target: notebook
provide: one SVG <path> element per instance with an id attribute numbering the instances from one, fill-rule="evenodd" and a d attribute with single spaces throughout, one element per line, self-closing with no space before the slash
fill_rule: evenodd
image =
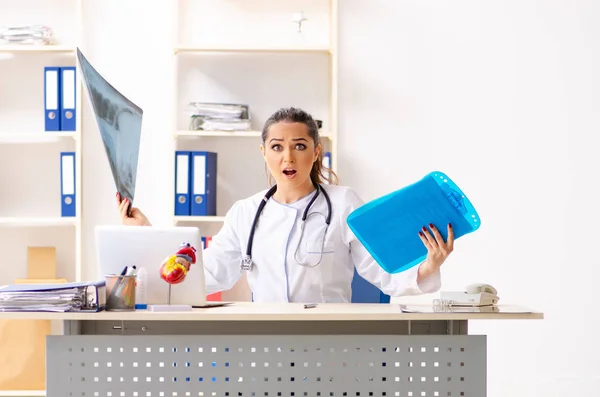
<path id="1" fill-rule="evenodd" d="M 421 263 L 427 257 L 427 250 L 418 234 L 423 226 L 429 228 L 429 223 L 435 224 L 446 242 L 447 238 L 447 225 L 451 222 L 455 240 L 480 228 L 481 220 L 472 204 L 459 187 L 443 172 L 435 171 L 428 174 L 420 180 L 410 185 L 364 204 L 351 213 L 347 219 L 348 226 L 382 268 L 389 273 L 399 273 Z"/>

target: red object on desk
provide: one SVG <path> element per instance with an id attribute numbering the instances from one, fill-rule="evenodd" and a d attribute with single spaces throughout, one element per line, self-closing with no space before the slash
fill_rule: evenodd
<path id="1" fill-rule="evenodd" d="M 206 296 L 206 300 L 209 301 L 222 301 L 222 294 L 221 292 L 217 292 L 217 293 L 210 294 Z"/>

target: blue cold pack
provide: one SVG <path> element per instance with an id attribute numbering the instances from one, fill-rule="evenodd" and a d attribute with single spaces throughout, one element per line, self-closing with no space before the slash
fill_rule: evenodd
<path id="1" fill-rule="evenodd" d="M 352 231 L 382 268 L 389 273 L 399 273 L 419 264 L 427 257 L 427 250 L 418 234 L 423 226 L 427 227 L 431 223 L 436 226 L 446 242 L 447 236 L 447 224 L 451 223 L 455 240 L 478 229 L 482 222 L 468 198 L 447 175 L 439 171 L 435 171 L 428 174 L 422 179 L 410 185 L 364 204 L 352 212 L 347 219 L 347 223 Z"/>

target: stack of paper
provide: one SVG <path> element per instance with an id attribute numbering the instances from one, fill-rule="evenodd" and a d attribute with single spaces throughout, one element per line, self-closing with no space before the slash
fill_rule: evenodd
<path id="1" fill-rule="evenodd" d="M 84 291 L 79 289 L 73 288 L 73 289 L 57 291 L 37 291 L 25 292 L 27 291 L 18 292 L 4 291 L 0 288 L 0 311 L 41 311 L 62 312 L 75 310 L 79 310 L 82 306 L 84 302 Z"/>
<path id="2" fill-rule="evenodd" d="M 191 114 L 190 130 L 204 130 L 213 131 L 217 130 L 224 131 L 242 131 L 251 129 L 251 123 L 249 115 L 249 110 L 247 105 L 233 104 L 190 102 Z"/>
<path id="3" fill-rule="evenodd" d="M 53 43 L 53 32 L 50 27 L 42 25 L 33 25 L 31 26 L 24 26 L 6 27 L 0 28 L 0 42 L 6 42 L 8 43 L 23 44 L 48 45 Z"/>

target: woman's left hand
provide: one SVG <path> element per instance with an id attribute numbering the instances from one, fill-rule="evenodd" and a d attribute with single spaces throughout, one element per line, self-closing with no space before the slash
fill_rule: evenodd
<path id="1" fill-rule="evenodd" d="M 454 234 L 451 224 L 448 224 L 447 229 L 447 241 L 444 240 L 435 225 L 429 224 L 432 233 L 425 227 L 419 232 L 419 236 L 428 251 L 426 259 L 420 266 L 418 272 L 418 282 L 437 272 L 441 266 L 453 250 L 454 246 Z"/>

